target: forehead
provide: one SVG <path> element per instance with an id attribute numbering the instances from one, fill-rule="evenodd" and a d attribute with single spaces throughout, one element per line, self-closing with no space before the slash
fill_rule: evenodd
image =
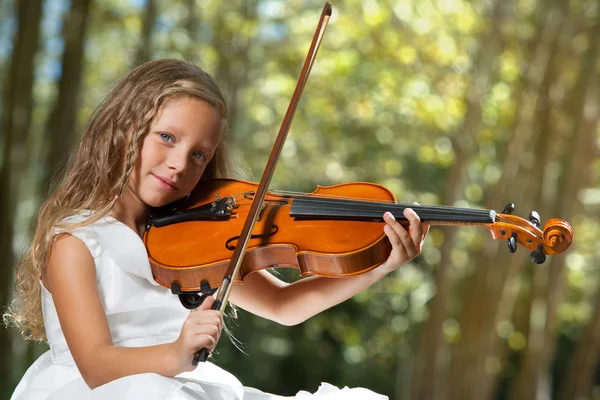
<path id="1" fill-rule="evenodd" d="M 155 130 L 160 129 L 165 130 L 178 136 L 182 139 L 217 142 L 217 144 L 220 140 L 224 129 L 224 120 L 216 109 L 206 102 L 195 98 L 187 97 L 178 97 L 180 98 L 167 99 L 162 106 L 157 114 L 152 127 Z"/>

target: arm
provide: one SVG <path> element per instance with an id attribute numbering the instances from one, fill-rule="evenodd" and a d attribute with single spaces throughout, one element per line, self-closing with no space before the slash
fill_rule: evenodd
<path id="1" fill-rule="evenodd" d="M 129 348 L 113 346 L 109 327 L 96 284 L 95 266 L 93 258 L 85 245 L 78 239 L 70 235 L 64 234 L 57 237 L 52 247 L 43 283 L 51 293 L 65 338 L 78 368 L 85 382 L 92 388 L 99 386 L 121 377 L 141 373 L 152 372 L 167 376 L 174 376 L 184 371 L 193 369 L 191 362 L 194 353 L 202 347 L 213 348 L 218 340 L 221 329 L 221 317 L 217 311 L 209 310 L 213 299 L 208 299 L 201 312 L 192 312 L 184 324 L 179 338 L 173 343 L 147 347 Z"/>
<path id="2" fill-rule="evenodd" d="M 323 311 L 348 299 L 411 260 L 420 253 L 428 230 L 427 226 L 422 225 L 420 220 L 414 211 L 407 209 L 404 214 L 410 222 L 410 227 L 408 231 L 388 213 L 383 217 L 387 224 L 384 230 L 392 245 L 392 251 L 388 259 L 380 266 L 364 274 L 338 279 L 316 276 L 301 279 L 291 284 L 286 283 L 265 271 L 260 271 L 247 275 L 242 285 L 235 285 L 231 294 L 231 301 L 242 308 L 257 315 L 274 321 L 284 325 L 295 325 Z"/>

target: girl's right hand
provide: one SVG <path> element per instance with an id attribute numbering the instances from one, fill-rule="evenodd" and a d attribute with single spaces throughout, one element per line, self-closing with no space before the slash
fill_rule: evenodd
<path id="1" fill-rule="evenodd" d="M 193 357 L 196 352 L 203 348 L 207 348 L 211 353 L 218 341 L 223 327 L 222 314 L 217 310 L 210 310 L 214 301 L 213 297 L 207 297 L 199 307 L 191 312 L 183 324 L 181 332 L 177 340 L 173 343 L 173 347 L 175 355 L 176 370 L 176 374 L 187 371 L 191 371 L 195 368 L 192 364 Z"/>

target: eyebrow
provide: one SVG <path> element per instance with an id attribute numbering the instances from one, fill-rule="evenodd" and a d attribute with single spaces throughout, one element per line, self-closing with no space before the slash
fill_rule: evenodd
<path id="1" fill-rule="evenodd" d="M 173 125 L 167 125 L 166 128 L 162 128 L 170 131 L 171 131 L 179 135 L 184 134 L 184 129 L 178 127 Z M 194 133 L 202 133 L 200 132 L 191 132 Z"/>
<path id="2" fill-rule="evenodd" d="M 163 129 L 167 130 L 167 131 L 176 133 L 177 135 L 181 135 L 184 131 L 176 126 L 170 124 L 163 128 Z M 207 144 L 207 141 L 210 141 L 210 139 L 206 137 L 202 137 L 200 142 L 199 144 L 202 150 L 207 150 L 211 148 L 211 146 Z"/>
<path id="3" fill-rule="evenodd" d="M 173 125 L 168 125 L 166 128 L 167 130 L 172 131 L 178 134 L 181 134 L 182 132 L 183 131 L 179 128 Z"/>

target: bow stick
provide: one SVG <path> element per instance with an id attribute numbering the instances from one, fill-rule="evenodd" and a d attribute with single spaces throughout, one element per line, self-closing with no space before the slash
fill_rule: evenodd
<path id="1" fill-rule="evenodd" d="M 266 166 L 257 189 L 247 217 L 227 270 L 212 306 L 212 310 L 218 310 L 223 313 L 227 305 L 228 298 L 232 288 L 232 284 L 239 273 L 245 251 L 253 229 L 261 209 L 277 162 L 281 152 L 302 93 L 310 72 L 332 12 L 332 6 L 328 2 L 324 5 L 321 15 L 294 92 L 281 126 L 269 159 Z M 208 348 L 203 348 L 194 354 L 192 363 L 195 367 L 199 361 L 205 362 L 209 355 Z"/>

